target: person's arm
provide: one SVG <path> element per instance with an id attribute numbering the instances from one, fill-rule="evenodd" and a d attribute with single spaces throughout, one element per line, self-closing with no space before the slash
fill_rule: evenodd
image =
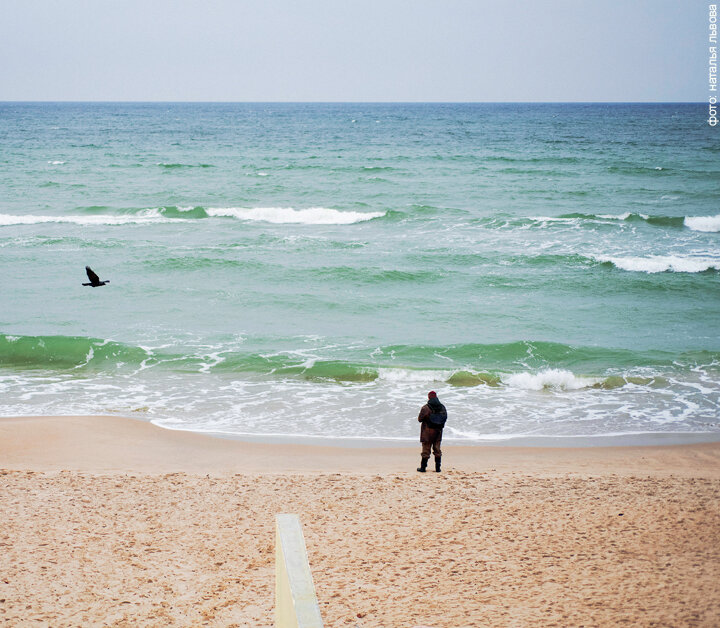
<path id="1" fill-rule="evenodd" d="M 418 416 L 418 422 L 421 422 L 428 417 L 430 413 L 430 409 L 428 405 L 427 404 L 422 407 Z"/>

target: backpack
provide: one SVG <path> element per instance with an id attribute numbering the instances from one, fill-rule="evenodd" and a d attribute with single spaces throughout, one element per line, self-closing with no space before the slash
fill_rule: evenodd
<path id="1" fill-rule="evenodd" d="M 439 430 L 443 429 L 447 419 L 447 412 L 444 406 L 441 406 L 440 411 L 436 412 L 432 412 L 426 419 L 428 427 Z"/>

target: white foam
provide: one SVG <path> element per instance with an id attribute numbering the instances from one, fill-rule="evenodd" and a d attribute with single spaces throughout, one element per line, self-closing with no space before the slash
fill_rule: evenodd
<path id="1" fill-rule="evenodd" d="M 117 225 L 170 222 L 183 219 L 171 219 L 163 217 L 157 209 L 149 209 L 135 215 L 120 215 L 116 216 L 106 215 L 90 215 L 86 216 L 78 215 L 54 216 L 0 214 L 0 226 L 23 225 L 29 225 L 47 223 L 67 223 L 81 225 Z"/>
<path id="2" fill-rule="evenodd" d="M 602 381 L 596 378 L 580 377 L 567 370 L 555 369 L 548 369 L 534 374 L 526 372 L 507 375 L 502 378 L 503 383 L 511 387 L 529 390 L 542 390 L 548 388 L 563 390 L 576 390 L 592 386 Z"/>
<path id="3" fill-rule="evenodd" d="M 51 165 L 62 165 L 66 163 L 67 162 L 63 161 L 56 160 L 54 161 L 48 161 L 47 163 Z"/>
<path id="4" fill-rule="evenodd" d="M 603 263 L 610 262 L 618 268 L 624 270 L 636 272 L 657 273 L 670 271 L 675 272 L 695 273 L 702 272 L 712 269 L 720 270 L 720 258 L 700 257 L 662 256 L 636 257 L 624 257 L 596 256 L 596 260 Z"/>
<path id="5" fill-rule="evenodd" d="M 439 371 L 417 370 L 394 368 L 380 368 L 378 371 L 378 379 L 383 381 L 405 383 L 417 383 L 446 382 L 452 375 L 453 371 Z"/>
<path id="6" fill-rule="evenodd" d="M 317 207 L 296 210 L 288 207 L 273 207 L 239 208 L 229 207 L 231 208 L 207 208 L 208 215 L 216 217 L 233 217 L 241 220 L 269 222 L 275 224 L 299 224 L 334 225 L 352 224 L 365 221 L 384 216 L 385 212 L 367 212 L 341 211 L 329 208 Z"/>
<path id="7" fill-rule="evenodd" d="M 85 359 L 85 362 L 82 363 L 77 365 L 74 369 L 80 369 L 85 366 L 88 365 L 93 358 L 94 356 L 94 351 L 93 347 L 90 347 Z"/>
<path id="8" fill-rule="evenodd" d="M 699 217 L 686 217 L 684 220 L 684 225 L 690 229 L 695 231 L 708 232 L 720 232 L 720 214 L 715 216 Z"/>
<path id="9" fill-rule="evenodd" d="M 622 214 L 614 215 L 610 214 L 598 215 L 598 218 L 612 220 L 616 220 L 623 221 L 628 219 L 632 215 L 630 212 L 626 212 Z M 647 218 L 646 215 L 642 217 Z"/>
<path id="10" fill-rule="evenodd" d="M 216 352 L 214 353 L 210 353 L 202 357 L 208 360 L 207 362 L 203 362 L 200 367 L 199 372 L 204 373 L 209 373 L 210 369 L 225 361 L 225 357 L 220 355 L 220 352 Z"/>
<path id="11" fill-rule="evenodd" d="M 578 223 L 580 219 L 576 217 L 561 217 L 539 216 L 531 216 L 527 218 L 532 221 L 541 222 L 549 222 L 572 223 Z"/>

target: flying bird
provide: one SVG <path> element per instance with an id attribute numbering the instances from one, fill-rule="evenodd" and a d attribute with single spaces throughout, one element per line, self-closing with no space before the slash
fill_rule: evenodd
<path id="1" fill-rule="evenodd" d="M 90 283 L 82 283 L 83 286 L 97 287 L 106 285 L 110 281 L 108 280 L 100 281 L 98 275 L 88 266 L 85 267 L 89 282 Z"/>

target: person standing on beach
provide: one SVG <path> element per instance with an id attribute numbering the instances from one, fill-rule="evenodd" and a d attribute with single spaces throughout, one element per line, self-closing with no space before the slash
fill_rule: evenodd
<path id="1" fill-rule="evenodd" d="M 421 428 L 420 441 L 422 445 L 421 460 L 421 465 L 416 471 L 425 473 L 432 448 L 435 460 L 435 472 L 441 472 L 441 445 L 443 428 L 447 419 L 447 412 L 445 407 L 439 400 L 435 391 L 428 392 L 428 401 L 421 409 L 417 420 L 422 423 Z"/>

